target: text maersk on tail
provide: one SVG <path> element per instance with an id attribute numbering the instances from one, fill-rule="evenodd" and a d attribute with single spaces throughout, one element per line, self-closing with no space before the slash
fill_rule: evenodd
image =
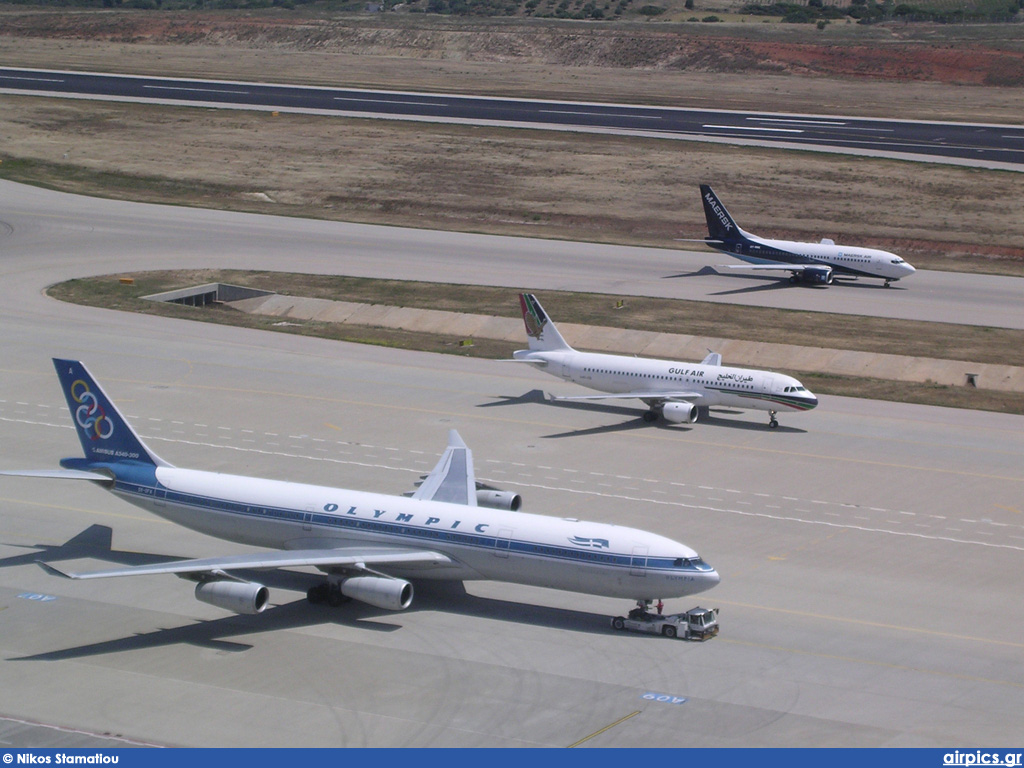
<path id="1" fill-rule="evenodd" d="M 66 573 L 40 562 L 49 573 L 75 579 L 170 573 L 196 582 L 195 596 L 202 601 L 243 614 L 263 612 L 270 598 L 266 586 L 237 576 L 236 571 L 311 566 L 324 573 L 307 592 L 308 600 L 338 605 L 348 597 L 388 610 L 405 610 L 413 600 L 413 579 L 504 581 L 633 600 L 641 603 L 693 594 L 712 588 L 720 581 L 717 572 L 686 545 L 646 531 L 614 525 L 523 513 L 519 495 L 476 483 L 471 452 L 453 429 L 441 460 L 414 493 L 403 497 L 173 467 L 151 451 L 133 430 L 81 362 L 57 359 L 53 361 L 86 456 L 61 460 L 62 469 L 5 471 L 0 474 L 91 481 L 129 502 L 188 528 L 227 540 L 270 549 L 242 555 L 165 562 L 84 573 Z"/>

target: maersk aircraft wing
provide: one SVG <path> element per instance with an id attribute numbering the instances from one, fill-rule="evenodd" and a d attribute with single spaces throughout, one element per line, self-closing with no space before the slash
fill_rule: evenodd
<path id="1" fill-rule="evenodd" d="M 817 264 L 789 264 L 781 263 L 751 263 L 739 264 L 717 265 L 720 268 L 724 268 L 746 270 L 780 270 L 792 272 L 801 272 L 809 268 L 817 269 L 821 269 L 823 265 Z"/>

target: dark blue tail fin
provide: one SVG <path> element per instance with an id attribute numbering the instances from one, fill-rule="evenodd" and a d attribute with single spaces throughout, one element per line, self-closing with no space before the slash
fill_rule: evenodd
<path id="1" fill-rule="evenodd" d="M 87 460 L 98 462 L 134 461 L 159 466 L 171 466 L 148 449 L 112 403 L 82 363 L 78 361 L 54 359 L 54 364 Z"/>
<path id="2" fill-rule="evenodd" d="M 710 240 L 728 242 L 743 238 L 744 234 L 715 194 L 710 186 L 706 184 L 701 184 L 700 188 L 703 205 L 708 227 Z"/>

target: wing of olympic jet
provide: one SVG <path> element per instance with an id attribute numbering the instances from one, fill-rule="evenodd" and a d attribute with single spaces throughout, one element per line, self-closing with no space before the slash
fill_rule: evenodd
<path id="1" fill-rule="evenodd" d="M 40 560 L 39 565 L 49 573 L 71 579 L 91 579 L 138 575 L 173 574 L 200 581 L 206 576 L 227 577 L 230 570 L 263 570 L 288 567 L 314 566 L 324 570 L 343 568 L 372 572 L 372 566 L 401 565 L 405 568 L 414 567 L 443 567 L 452 563 L 449 557 L 437 552 L 366 547 L 368 548 L 353 548 L 271 551 L 229 556 L 166 562 L 115 569 L 75 573 L 62 571 Z"/>
<path id="2" fill-rule="evenodd" d="M 654 391 L 638 390 L 629 392 L 617 393 L 608 393 L 574 396 L 552 396 L 552 399 L 562 401 L 577 401 L 611 399 L 638 399 L 647 401 L 668 402 L 676 401 L 687 402 L 703 398 L 702 393 L 690 391 Z"/>
<path id="3" fill-rule="evenodd" d="M 472 454 L 456 430 L 452 429 L 449 433 L 449 439 L 447 448 L 435 467 L 410 497 L 417 499 L 448 502 L 477 507 L 476 484 L 473 467 Z"/>

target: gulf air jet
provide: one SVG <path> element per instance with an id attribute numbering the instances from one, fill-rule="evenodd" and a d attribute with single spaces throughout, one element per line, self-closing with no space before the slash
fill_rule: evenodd
<path id="1" fill-rule="evenodd" d="M 552 399 L 568 401 L 612 399 L 639 399 L 649 407 L 643 416 L 645 421 L 654 422 L 660 417 L 671 423 L 695 423 L 701 410 L 716 406 L 761 410 L 769 413 L 769 428 L 778 428 L 777 412 L 781 410 L 803 412 L 816 408 L 818 399 L 795 378 L 780 373 L 723 366 L 721 354 L 712 352 L 699 364 L 676 361 L 577 351 L 566 342 L 533 294 L 519 294 L 529 348 L 514 352 L 512 361 L 528 363 L 551 375 L 605 393 L 598 395 L 556 396 Z"/>

